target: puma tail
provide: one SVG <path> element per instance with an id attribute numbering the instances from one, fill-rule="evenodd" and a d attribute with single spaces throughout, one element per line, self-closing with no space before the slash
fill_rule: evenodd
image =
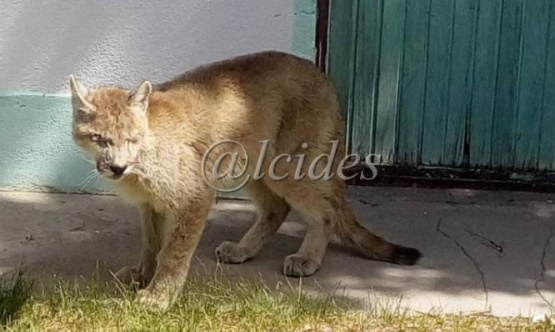
<path id="1" fill-rule="evenodd" d="M 389 242 L 379 236 L 374 234 L 358 223 L 352 211 L 347 208 L 345 208 L 340 211 L 336 225 L 336 234 L 338 237 L 339 244 L 353 250 L 367 259 L 383 261 L 401 265 L 413 265 L 417 263 L 422 256 L 421 252 L 415 248 L 411 248 Z"/>

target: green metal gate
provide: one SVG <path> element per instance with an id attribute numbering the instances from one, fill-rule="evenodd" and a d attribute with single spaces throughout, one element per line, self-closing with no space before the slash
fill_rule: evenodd
<path id="1" fill-rule="evenodd" d="M 327 69 L 339 90 L 348 125 L 348 140 L 351 151 L 362 155 L 379 154 L 381 165 L 426 166 L 465 169 L 496 169 L 520 171 L 555 171 L 555 0 L 331 0 Z"/>

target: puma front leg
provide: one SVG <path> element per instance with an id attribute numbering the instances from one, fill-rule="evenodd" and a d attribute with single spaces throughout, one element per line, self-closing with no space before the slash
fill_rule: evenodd
<path id="1" fill-rule="evenodd" d="M 157 266 L 153 278 L 147 287 L 139 291 L 138 296 L 139 302 L 147 306 L 159 309 L 163 311 L 167 310 L 175 301 L 182 290 L 186 280 L 190 266 L 190 262 L 197 247 L 203 232 L 210 209 L 212 200 L 208 198 L 201 200 L 197 200 L 187 203 L 184 209 L 180 210 L 170 210 L 166 211 L 167 232 L 164 237 L 160 252 L 158 253 Z"/>
<path id="2" fill-rule="evenodd" d="M 161 244 L 163 240 L 165 219 L 163 213 L 155 212 L 150 205 L 145 203 L 139 206 L 142 236 L 142 248 L 139 261 L 134 267 L 124 267 L 116 273 L 116 277 L 121 281 L 127 284 L 133 284 L 140 288 L 146 287 L 153 277 L 156 267 L 156 258 L 161 248 Z"/>

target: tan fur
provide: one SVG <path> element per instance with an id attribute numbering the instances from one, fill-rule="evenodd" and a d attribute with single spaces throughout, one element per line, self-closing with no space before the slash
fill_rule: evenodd
<path id="1" fill-rule="evenodd" d="M 117 276 L 141 283 L 139 300 L 143 303 L 164 309 L 168 308 L 184 285 L 192 256 L 203 231 L 206 219 L 215 197 L 214 185 L 222 186 L 240 182 L 253 175 L 265 140 L 268 144 L 262 170 L 265 176 L 248 181 L 244 189 L 259 208 L 259 219 L 238 243 L 224 242 L 216 250 L 217 259 L 226 263 L 241 263 L 255 256 L 269 237 L 277 231 L 292 208 L 304 215 L 307 225 L 307 233 L 298 252 L 285 258 L 283 270 L 287 276 L 305 277 L 316 273 L 321 266 L 328 243 L 334 238 L 368 258 L 413 265 L 421 255 L 418 251 L 388 242 L 373 234 L 358 224 L 346 200 L 346 184 L 339 178 L 314 180 L 307 177 L 311 162 L 323 154 L 330 154 L 335 139 L 337 151 L 333 164 L 335 171 L 345 154 L 344 126 L 335 89 L 330 80 L 310 61 L 278 52 L 262 52 L 215 63 L 196 69 L 155 87 L 148 80 L 132 91 L 117 87 L 102 87 L 90 91 L 71 76 L 74 113 L 74 140 L 96 160 L 99 172 L 106 176 L 122 196 L 140 207 L 143 233 L 143 251 L 136 267 L 121 269 Z M 209 168 L 216 164 L 219 154 L 235 152 L 242 156 L 239 160 L 246 168 L 246 173 L 239 179 L 202 177 L 203 159 Z M 284 153 L 294 156 L 304 153 L 305 163 L 299 168 L 299 159 L 286 160 L 283 155 L 275 165 L 276 176 L 291 175 L 280 181 L 270 178 L 272 161 Z M 328 160 L 324 158 L 317 163 L 316 174 L 323 172 Z M 228 143 L 211 150 L 213 144 L 232 139 L 240 145 Z M 295 180 L 294 175 L 300 169 L 305 176 L 302 180 Z M 124 169 L 123 175 L 116 179 L 111 178 Z M 230 165 L 228 159 L 223 164 L 223 169 Z M 248 153 L 245 158 L 242 148 Z"/>

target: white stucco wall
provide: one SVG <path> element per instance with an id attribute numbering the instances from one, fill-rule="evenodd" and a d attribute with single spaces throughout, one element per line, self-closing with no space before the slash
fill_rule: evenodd
<path id="1" fill-rule="evenodd" d="M 86 84 L 102 84 L 111 83 L 134 84 L 145 78 L 155 81 L 164 80 L 194 66 L 231 56 L 266 49 L 292 51 L 296 0 L 110 0 L 1 0 L 0 8 L 0 90 L 35 91 L 46 93 L 67 93 L 67 76 L 71 73 L 77 74 Z"/>
<path id="2" fill-rule="evenodd" d="M 143 80 L 162 81 L 198 65 L 245 53 L 269 49 L 285 51 L 314 59 L 314 32 L 316 0 L 50 0 L 0 0 L 0 189 L 80 191 L 97 192 L 105 189 L 102 181 L 84 182 L 94 166 L 84 160 L 71 138 L 71 104 L 69 98 L 68 76 L 72 72 L 88 85 L 115 84 L 131 87 Z"/>

